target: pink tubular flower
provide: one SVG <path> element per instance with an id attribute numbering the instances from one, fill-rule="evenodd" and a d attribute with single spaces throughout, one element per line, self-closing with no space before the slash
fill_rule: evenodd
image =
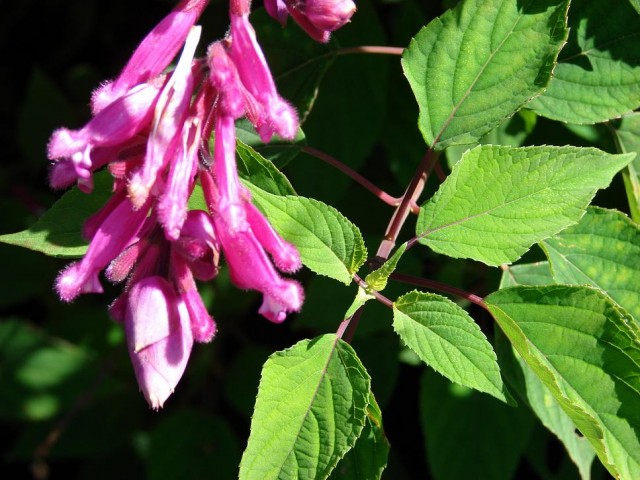
<path id="1" fill-rule="evenodd" d="M 167 17 L 166 17 L 143 39 L 118 77 L 115 81 L 105 83 L 94 92 L 92 98 L 92 109 L 95 114 L 137 85 L 146 82 L 162 73 L 172 61 L 184 43 L 191 28 L 195 23 L 210 0 L 182 0 Z"/>
<path id="2" fill-rule="evenodd" d="M 48 147 L 48 158 L 55 161 L 67 160 L 73 168 L 79 184 L 85 184 L 90 192 L 92 186 L 91 179 L 92 172 L 100 166 L 104 165 L 104 159 L 96 165 L 93 153 L 96 147 L 107 147 L 120 145 L 125 143 L 150 124 L 152 116 L 156 98 L 160 90 L 156 84 L 141 84 L 100 111 L 86 126 L 79 130 L 59 129 L 52 135 Z M 56 180 L 56 176 L 52 176 L 52 180 Z"/>
<path id="3" fill-rule="evenodd" d="M 274 133 L 289 141 L 295 138 L 299 124 L 298 118 L 295 109 L 280 97 L 263 53 L 257 41 L 255 32 L 248 19 L 248 13 L 241 15 L 234 14 L 232 7 L 231 20 L 231 46 L 229 54 L 235 64 L 240 78 L 244 86 L 262 109 L 262 114 L 258 114 L 255 119 L 249 118 L 254 123 L 262 141 L 268 142 Z"/>
<path id="4" fill-rule="evenodd" d="M 189 111 L 194 79 L 192 73 L 191 66 L 200 35 L 201 27 L 193 27 L 186 41 L 183 52 L 175 69 L 159 96 L 155 109 L 152 128 L 148 139 L 146 156 L 141 169 L 133 174 L 128 187 L 129 195 L 134 205 L 137 209 L 146 201 L 158 177 L 159 172 L 168 164 L 175 154 L 182 140 L 181 132 L 187 118 Z"/>
<path id="5" fill-rule="evenodd" d="M 98 87 L 92 97 L 93 118 L 80 130 L 60 129 L 54 132 L 48 146 L 48 156 L 53 162 L 49 181 L 55 189 L 77 184 L 86 194 L 93 189 L 93 172 L 103 168 L 113 177 L 113 196 L 83 224 L 83 234 L 90 242 L 84 257 L 59 273 L 55 287 L 62 301 L 72 301 L 82 293 L 101 292 L 100 271 L 112 282 L 125 284 L 122 292 L 108 309 L 114 320 L 124 323 L 129 352 L 138 384 L 151 408 L 160 409 L 183 375 L 194 342 L 210 342 L 216 334 L 216 325 L 198 292 L 196 281 L 208 281 L 217 276 L 221 254 L 225 256 L 232 280 L 238 288 L 258 290 L 264 297 L 258 312 L 273 322 L 283 322 L 289 312 L 300 311 L 304 294 L 299 282 L 282 277 L 280 272 L 293 273 L 302 266 L 296 247 L 282 239 L 259 210 L 251 204 L 251 193 L 240 183 L 235 157 L 235 120 L 245 115 L 265 142 L 276 134 L 285 139 L 294 139 L 299 125 L 296 111 L 280 96 L 249 19 L 250 0 L 231 0 L 231 25 L 228 37 L 209 46 L 206 59 L 194 58 L 202 28 L 194 25 L 209 0 L 182 0 L 143 40 L 117 78 Z M 209 211 L 189 209 L 189 199 L 199 178 Z M 182 46 L 182 52 L 173 71 L 164 73 Z M 317 13 L 311 14 L 318 24 L 329 29 L 332 20 L 320 20 Z M 289 0 L 277 6 L 285 15 Z M 214 137 L 213 158 L 208 146 L 213 132 Z"/>
<path id="6" fill-rule="evenodd" d="M 139 386 L 152 409 L 160 409 L 174 390 L 184 372 L 193 344 L 193 338 L 189 324 L 187 308 L 184 303 L 176 294 L 168 281 L 161 277 L 154 276 L 144 278 L 132 286 L 128 294 L 128 300 L 125 315 L 125 328 L 130 356 Z"/>
<path id="7" fill-rule="evenodd" d="M 259 312 L 271 321 L 280 322 L 286 318 L 287 312 L 300 311 L 303 299 L 302 289 L 297 282 L 280 278 L 267 254 L 267 250 L 285 270 L 292 271 L 300 267 L 300 260 L 294 248 L 279 237 L 257 210 L 249 204 L 248 194 L 240 184 L 235 163 L 235 143 L 229 140 L 235 137 L 232 118 L 218 117 L 216 124 L 215 137 L 214 168 L 216 183 L 207 172 L 203 172 L 200 178 L 207 201 L 214 212 L 214 225 L 234 284 L 240 288 L 257 290 L 263 293 L 263 304 Z"/>
<path id="8" fill-rule="evenodd" d="M 105 268 L 112 260 L 120 254 L 136 235 L 143 224 L 148 212 L 148 208 L 142 208 L 136 211 L 121 191 L 117 203 L 96 231 L 82 260 L 68 266 L 59 276 L 56 283 L 56 288 L 61 299 L 65 301 L 71 301 L 82 293 L 102 293 L 102 288 L 98 276 L 99 272 Z"/>
<path id="9" fill-rule="evenodd" d="M 265 8 L 270 15 L 284 25 L 288 14 L 292 16 L 297 23 L 315 40 L 322 43 L 328 42 L 331 33 L 348 23 L 356 10 L 356 6 L 352 0 L 265 0 Z"/>

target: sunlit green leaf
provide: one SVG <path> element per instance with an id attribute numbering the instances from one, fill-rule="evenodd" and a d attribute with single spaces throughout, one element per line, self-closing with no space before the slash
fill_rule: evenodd
<path id="1" fill-rule="evenodd" d="M 372 394 L 370 394 L 370 403 L 367 407 L 367 415 L 364 428 L 355 445 L 338 464 L 330 478 L 337 480 L 379 480 L 386 465 L 390 446 L 383 429 L 381 411 Z"/>
<path id="2" fill-rule="evenodd" d="M 328 276 L 349 285 L 352 276 L 366 260 L 366 248 L 361 234 L 357 227 L 332 207 L 316 200 L 297 196 L 276 196 L 255 188 L 251 188 L 254 202 L 261 209 L 275 229 L 288 241 L 296 246 L 301 256 L 303 264 L 316 273 Z"/>
<path id="3" fill-rule="evenodd" d="M 471 144 L 511 116 L 533 97 L 541 93 L 548 83 L 555 60 L 567 36 L 566 21 L 567 0 L 533 0 L 526 2 L 517 2 L 510 0 L 467 0 L 425 26 L 412 41 L 403 56 L 403 67 L 420 107 L 419 126 L 427 143 L 439 150 L 453 144 Z"/>
<path id="4" fill-rule="evenodd" d="M 555 281 L 559 283 L 580 285 L 587 284 L 600 288 L 640 321 L 640 227 L 619 211 L 591 207 L 579 223 L 544 241 L 541 245 L 548 256 Z"/>
<path id="5" fill-rule="evenodd" d="M 498 291 L 486 297 L 485 301 L 496 320 L 517 351 L 592 445 L 601 461 L 614 476 L 629 480 L 640 478 L 640 380 L 638 373 L 640 365 L 640 328 L 626 312 L 612 302 L 599 290 L 587 287 L 557 285 L 540 287 L 514 287 Z"/>
<path id="6" fill-rule="evenodd" d="M 515 262 L 534 243 L 545 239 L 579 220 L 597 190 L 608 186 L 615 173 L 630 162 L 636 154 L 610 155 L 593 148 L 559 147 L 548 146 L 515 148 L 483 145 L 466 152 L 434 196 L 422 206 L 416 228 L 421 242 L 437 252 L 458 258 L 470 258 L 492 265 Z"/>
<path id="7" fill-rule="evenodd" d="M 538 113 L 551 119 L 574 123 L 596 123 L 615 118 L 640 106 L 640 55 L 637 47 L 640 36 L 640 24 L 637 13 L 627 1 L 618 1 L 614 5 L 606 1 L 572 0 L 569 13 L 570 36 L 567 44 L 559 56 L 550 85 L 543 95 L 533 100 L 528 106 Z"/>
<path id="8" fill-rule="evenodd" d="M 85 253 L 88 243 L 81 235 L 82 225 L 87 218 L 105 204 L 111 194 L 112 177 L 105 171 L 94 175 L 95 188 L 91 195 L 83 194 L 76 186 L 66 193 L 28 229 L 18 233 L 1 235 L 0 242 L 23 247 L 40 252 L 53 257 L 70 258 L 80 257 Z"/>
<path id="9" fill-rule="evenodd" d="M 453 302 L 439 295 L 414 291 L 399 298 L 394 304 L 394 329 L 406 344 L 419 355 L 421 359 L 435 370 L 456 383 L 488 393 L 501 400 L 507 401 L 495 354 L 491 345 L 472 318 L 460 307 Z"/>
<path id="10" fill-rule="evenodd" d="M 328 476 L 345 453 L 353 447 L 365 424 L 366 408 L 369 402 L 370 378 L 351 347 L 334 335 L 328 334 L 312 340 L 305 340 L 284 351 L 273 354 L 264 366 L 252 421 L 250 437 L 240 465 L 240 480 L 254 479 L 261 480 L 288 478 L 323 479 Z"/>

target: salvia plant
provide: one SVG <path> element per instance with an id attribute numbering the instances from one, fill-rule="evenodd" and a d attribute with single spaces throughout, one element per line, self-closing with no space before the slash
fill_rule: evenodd
<path id="1" fill-rule="evenodd" d="M 438 479 L 571 478 L 640 479 L 640 159 L 640 3 L 636 0 L 461 0 L 423 9 L 415 3 L 377 5 L 349 0 L 266 0 L 252 9 L 249 0 L 229 0 L 226 33 L 212 41 L 207 39 L 206 0 L 182 0 L 143 38 L 118 75 L 94 88 L 87 123 L 56 128 L 46 146 L 50 187 L 67 192 L 27 230 L 0 236 L 0 242 L 71 260 L 53 281 L 56 295 L 73 310 L 85 294 L 105 294 L 100 301 L 127 348 L 132 367 L 118 388 L 136 383 L 156 418 L 167 414 L 210 373 L 188 374 L 210 360 L 212 348 L 241 350 L 230 369 L 242 380 L 230 388 L 231 404 L 248 405 L 242 458 L 227 443 L 235 435 L 223 420 L 184 416 L 165 424 L 150 442 L 173 461 L 147 452 L 150 478 L 192 478 L 290 479 L 362 479 L 431 477 Z M 275 325 L 267 331 L 282 338 L 278 352 L 253 340 L 247 348 L 224 332 L 254 327 L 258 320 L 234 326 L 232 304 L 247 299 L 236 315 L 258 314 Z M 550 468 L 547 447 L 551 438 L 561 453 L 562 468 Z M 216 445 L 217 452 L 175 450 L 201 441 Z M 0 335 L 6 345 L 21 327 L 6 321 Z M 417 395 L 419 406 L 403 415 L 404 396 Z M 57 362 L 75 363 L 51 346 L 52 369 Z M 60 413 L 54 408 L 34 418 L 44 420 Z M 410 434 L 416 425 L 421 428 L 417 448 Z M 205 425 L 192 440 L 188 428 Z"/>

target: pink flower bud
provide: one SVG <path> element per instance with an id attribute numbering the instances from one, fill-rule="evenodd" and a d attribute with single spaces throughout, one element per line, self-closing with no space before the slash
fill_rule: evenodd
<path id="1" fill-rule="evenodd" d="M 130 356 L 138 383 L 151 408 L 158 410 L 174 390 L 185 370 L 192 347 L 193 341 L 187 309 L 184 303 L 176 294 L 167 280 L 156 275 L 142 279 L 132 286 L 128 293 L 127 304 L 125 315 L 125 328 Z"/>

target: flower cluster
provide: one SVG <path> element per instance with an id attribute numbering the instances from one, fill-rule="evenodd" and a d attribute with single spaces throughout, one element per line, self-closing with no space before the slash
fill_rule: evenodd
<path id="1" fill-rule="evenodd" d="M 117 79 L 102 84 L 92 95 L 92 119 L 79 130 L 60 129 L 53 133 L 47 150 L 52 163 L 50 182 L 55 189 L 75 184 L 87 194 L 93 190 L 92 174 L 105 166 L 114 178 L 112 197 L 101 210 L 86 221 L 82 232 L 90 242 L 85 256 L 62 271 L 55 286 L 62 300 L 71 301 L 83 293 L 101 293 L 100 271 L 112 282 L 125 282 L 124 291 L 110 306 L 111 316 L 124 323 L 130 355 L 138 383 L 152 409 L 161 408 L 184 372 L 194 342 L 209 342 L 217 329 L 197 290 L 196 281 L 214 279 L 222 253 L 236 287 L 260 291 L 264 297 L 259 312 L 273 322 L 282 322 L 288 313 L 299 311 L 303 301 L 302 287 L 295 281 L 284 277 L 278 272 L 293 273 L 302 265 L 297 250 L 279 236 L 259 210 L 251 202 L 250 192 L 239 182 L 235 160 L 235 121 L 245 115 L 266 143 L 275 135 L 293 140 L 299 125 L 296 110 L 279 95 L 249 18 L 249 0 L 231 0 L 229 32 L 225 38 L 210 45 L 205 58 L 194 57 L 202 29 L 196 23 L 209 0 L 183 0 L 143 40 Z M 338 0 L 308 0 L 304 3 L 267 2 L 267 8 L 283 21 L 287 11 L 315 38 L 326 42 L 330 32 L 347 21 L 355 9 Z M 203 191 L 208 211 L 188 209 L 188 200 L 198 182 Z M 164 73 L 181 49 L 175 69 Z M 214 154 L 208 148 L 210 135 L 214 136 Z"/>

